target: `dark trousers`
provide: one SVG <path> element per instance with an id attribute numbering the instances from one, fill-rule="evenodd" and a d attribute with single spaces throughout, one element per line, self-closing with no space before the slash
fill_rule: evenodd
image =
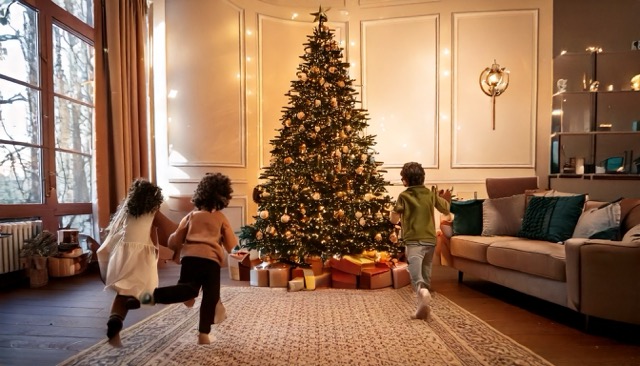
<path id="1" fill-rule="evenodd" d="M 160 287 L 154 290 L 153 298 L 155 303 L 169 304 L 183 302 L 197 297 L 201 287 L 203 294 L 200 309 L 199 332 L 208 334 L 211 330 L 211 326 L 214 320 L 215 307 L 220 297 L 220 265 L 215 261 L 203 258 L 195 257 L 183 257 L 179 281 L 177 285 L 164 287 Z"/>

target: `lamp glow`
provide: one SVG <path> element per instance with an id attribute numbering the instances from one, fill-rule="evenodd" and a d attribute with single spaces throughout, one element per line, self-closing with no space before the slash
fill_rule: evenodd
<path id="1" fill-rule="evenodd" d="M 492 98 L 492 127 L 495 131 L 495 98 L 503 93 L 507 88 L 509 84 L 509 71 L 502 67 L 494 60 L 494 62 L 491 67 L 485 68 L 480 75 L 479 79 L 480 87 L 484 93 Z"/>

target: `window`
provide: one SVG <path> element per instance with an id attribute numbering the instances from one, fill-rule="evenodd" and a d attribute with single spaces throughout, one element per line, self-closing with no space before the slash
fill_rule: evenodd
<path id="1" fill-rule="evenodd" d="M 95 0 L 0 0 L 0 219 L 27 217 L 41 217 L 45 228 L 52 231 L 69 226 L 91 234 L 92 216 L 94 158 L 93 151 L 95 39 L 94 18 Z"/>

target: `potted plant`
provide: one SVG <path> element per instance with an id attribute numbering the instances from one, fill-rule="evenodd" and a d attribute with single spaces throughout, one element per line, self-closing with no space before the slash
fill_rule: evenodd
<path id="1" fill-rule="evenodd" d="M 44 286 L 48 283 L 47 257 L 58 254 L 58 248 L 57 237 L 52 233 L 45 230 L 34 237 L 34 238 L 25 240 L 20 256 L 26 260 L 26 268 L 30 281 L 30 285 L 32 288 Z"/>

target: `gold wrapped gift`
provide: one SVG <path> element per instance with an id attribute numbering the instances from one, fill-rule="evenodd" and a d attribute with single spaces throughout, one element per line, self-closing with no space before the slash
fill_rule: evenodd
<path id="1" fill-rule="evenodd" d="M 268 268 L 269 276 L 269 287 L 281 287 L 288 288 L 288 282 L 290 279 L 290 267 L 285 264 L 273 264 Z"/>

